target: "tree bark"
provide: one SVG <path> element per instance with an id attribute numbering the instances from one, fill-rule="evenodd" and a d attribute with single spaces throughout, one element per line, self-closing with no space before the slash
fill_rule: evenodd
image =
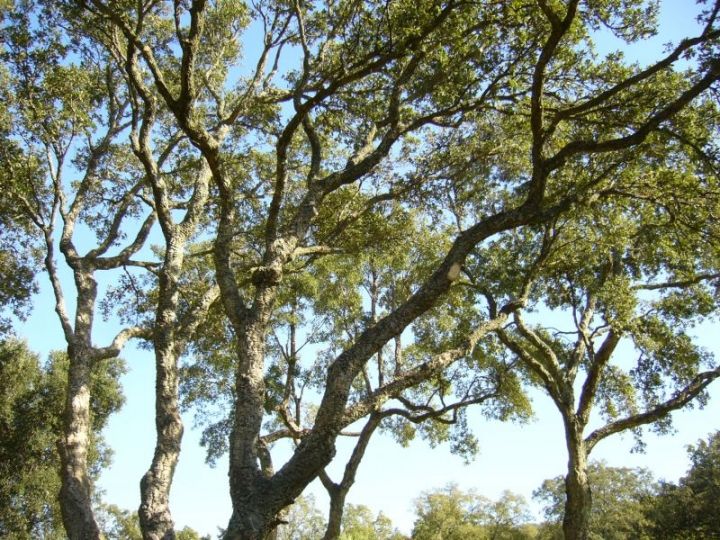
<path id="1" fill-rule="evenodd" d="M 587 540 L 589 533 L 590 516 L 592 500 L 590 487 L 587 475 L 587 468 L 588 452 L 582 434 L 582 428 L 574 418 L 565 419 L 566 433 L 566 439 L 568 451 L 568 472 L 565 478 L 566 499 L 563 523 L 563 531 L 565 540 Z"/>
<path id="2" fill-rule="evenodd" d="M 175 540 L 174 526 L 169 507 L 169 494 L 180 452 L 183 433 L 183 425 L 178 403 L 179 379 L 177 366 L 178 356 L 178 346 L 176 336 L 178 302 L 179 298 L 178 283 L 183 265 L 185 240 L 179 233 L 167 231 L 169 238 L 163 266 L 159 281 L 159 298 L 153 339 L 156 363 L 156 397 L 155 402 L 156 446 L 151 466 L 141 481 L 141 502 L 139 514 L 144 540 Z"/>
<path id="3" fill-rule="evenodd" d="M 243 328 L 237 340 L 238 352 L 238 368 L 236 374 L 236 395 L 234 421 L 230 441 L 230 461 L 229 465 L 230 487 L 233 510 L 224 538 L 228 540 L 263 540 L 273 527 L 276 514 L 283 506 L 269 503 L 268 498 L 273 498 L 270 480 L 263 474 L 259 464 L 257 449 L 264 411 L 265 392 L 264 371 L 265 340 L 267 331 L 267 319 L 273 296 L 271 291 L 266 289 L 257 293 L 254 308 L 243 323 Z"/>
<path id="4" fill-rule="evenodd" d="M 86 348 L 72 346 L 67 349 L 70 361 L 64 418 L 64 433 L 58 444 L 58 449 L 61 460 L 61 486 L 59 498 L 64 528 L 70 540 L 92 540 L 101 538 L 99 528 L 95 520 L 91 502 L 92 488 L 88 472 L 88 452 L 90 433 L 90 364 Z"/>
<path id="5" fill-rule="evenodd" d="M 74 270 L 74 278 L 78 293 L 75 320 L 74 334 L 70 337 L 68 347 L 68 384 L 64 415 L 64 433 L 58 445 L 58 449 L 61 461 L 61 486 L 59 498 L 64 527 L 70 540 L 93 540 L 101 538 L 100 531 L 95 519 L 92 507 L 92 485 L 88 472 L 88 453 L 90 442 L 91 421 L 90 414 L 90 377 L 92 358 L 91 334 L 94 304 L 97 293 L 97 285 L 91 274 L 77 266 Z"/>
<path id="6" fill-rule="evenodd" d="M 175 538 L 174 526 L 169 507 L 169 493 L 180 451 L 183 432 L 183 426 L 178 404 L 178 390 L 177 357 L 173 352 L 164 348 L 156 350 L 156 416 L 155 421 L 157 437 L 154 455 L 150 468 L 143 477 L 140 484 L 141 492 L 141 502 L 139 514 L 143 537 L 147 540 L 171 540 Z"/>

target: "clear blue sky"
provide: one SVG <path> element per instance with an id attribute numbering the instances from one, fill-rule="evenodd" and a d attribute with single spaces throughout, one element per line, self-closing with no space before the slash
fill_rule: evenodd
<path id="1" fill-rule="evenodd" d="M 412 501 L 421 491 L 438 488 L 451 481 L 495 499 L 505 488 L 529 497 L 544 479 L 563 474 L 566 458 L 561 421 L 545 396 L 535 393 L 536 420 L 521 426 L 474 418 L 473 427 L 480 441 L 481 453 L 474 462 L 466 466 L 459 457 L 451 455 L 447 445 L 432 449 L 420 440 L 403 449 L 389 437 L 377 435 L 371 444 L 348 499 L 351 503 L 364 504 L 391 517 L 396 526 L 406 533 L 412 529 Z M 110 420 L 105 435 L 115 454 L 113 465 L 103 473 L 98 487 L 105 491 L 104 500 L 133 510 L 139 506 L 139 480 L 150 464 L 154 442 L 154 372 L 152 355 L 131 345 L 123 353 L 130 370 L 122 380 L 128 401 L 122 411 Z M 216 533 L 216 527 L 226 525 L 231 510 L 227 484 L 227 461 L 222 459 L 214 470 L 204 464 L 204 450 L 198 446 L 199 433 L 192 429 L 192 418 L 188 416 L 182 454 L 174 482 L 171 501 L 173 515 L 179 528 L 188 525 L 202 533 Z M 603 459 L 613 466 L 642 466 L 650 468 L 657 477 L 675 481 L 688 467 L 685 447 L 720 427 L 720 384 L 716 384 L 711 401 L 705 410 L 682 411 L 674 415 L 677 433 L 665 437 L 646 436 L 648 454 L 631 454 L 632 440 L 630 436 L 612 438 L 601 443 L 593 454 L 593 459 Z M 668 0 L 661 15 L 661 34 L 649 42 L 626 49 L 626 56 L 644 63 L 655 57 L 664 44 L 695 32 L 694 14 L 696 7 L 691 0 Z M 40 354 L 65 347 L 52 304 L 51 291 L 44 281 L 33 315 L 18 330 Z M 719 354 L 718 323 L 698 329 L 701 343 Z M 99 344 L 108 343 L 116 330 L 114 323 L 103 323 L 99 317 L 95 341 Z M 339 440 L 339 466 L 330 467 L 337 479 L 354 440 Z M 326 497 L 321 485 L 313 484 L 309 490 L 324 508 Z M 604 38 L 601 44 L 602 52 L 622 45 Z M 282 463 L 281 448 L 275 460 Z"/>

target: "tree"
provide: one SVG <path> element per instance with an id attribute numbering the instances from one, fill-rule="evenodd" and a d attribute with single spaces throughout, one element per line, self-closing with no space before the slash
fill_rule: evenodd
<path id="1" fill-rule="evenodd" d="M 650 521 L 644 516 L 656 493 L 657 485 L 648 470 L 610 467 L 602 462 L 592 462 L 588 469 L 588 476 L 593 495 L 593 502 L 589 522 L 589 537 L 594 539 L 655 538 L 649 531 Z M 547 522 L 557 526 L 557 533 L 561 535 L 560 526 L 563 521 L 565 506 L 565 496 L 564 476 L 547 480 L 533 493 L 533 497 L 544 504 L 544 511 Z"/>
<path id="2" fill-rule="evenodd" d="M 648 512 L 648 517 L 651 523 L 652 538 L 675 539 L 685 538 L 690 539 L 711 538 L 720 534 L 720 523 L 715 510 L 720 500 L 720 432 L 715 432 L 688 449 L 691 465 L 686 476 L 680 479 L 677 485 L 670 483 L 661 483 L 659 492 Z"/>
<path id="3" fill-rule="evenodd" d="M 140 520 L 138 513 L 122 509 L 115 505 L 103 505 L 97 513 L 101 527 L 105 536 L 109 540 L 142 540 L 143 536 L 141 531 Z M 176 533 L 177 540 L 210 540 L 210 536 L 201 537 L 196 531 L 189 527 L 185 527 Z"/>
<path id="4" fill-rule="evenodd" d="M 525 363 L 531 380 L 542 387 L 552 399 L 564 422 L 568 455 L 564 527 L 566 538 L 587 537 L 591 510 L 591 487 L 587 474 L 587 459 L 598 442 L 612 435 L 650 425 L 662 433 L 670 426 L 670 413 L 697 399 L 702 405 L 707 386 L 720 376 L 712 355 L 695 343 L 688 330 L 715 312 L 716 283 L 720 261 L 714 251 L 699 253 L 706 238 L 718 235 L 714 227 L 696 228 L 690 224 L 696 211 L 713 213 L 718 206 L 717 189 L 711 188 L 712 196 L 659 203 L 654 196 L 646 199 L 641 192 L 655 184 L 626 189 L 627 204 L 601 205 L 575 223 L 561 222 L 545 230 L 546 249 L 542 250 L 533 287 L 541 291 L 537 299 L 558 310 L 552 324 L 531 325 L 525 318 L 523 308 L 515 309 L 512 326 L 498 331 L 501 340 Z M 690 182 L 700 192 L 708 179 L 704 172 L 694 173 L 692 164 L 677 179 L 676 189 L 685 190 Z M 588 427 L 596 410 L 605 422 L 590 431 Z M 641 217 L 639 221 L 624 219 L 628 210 Z M 669 231 L 666 211 L 677 218 Z M 675 189 L 666 183 L 653 187 L 658 191 Z M 659 242 L 657 238 L 665 233 L 672 241 Z M 657 169 L 660 178 L 667 178 L 661 168 Z M 677 162 L 667 173 L 675 175 Z M 577 253 L 587 253 L 581 261 Z M 695 260 L 689 254 L 698 251 Z"/>
<path id="5" fill-rule="evenodd" d="M 217 297 L 216 287 L 196 287 L 179 300 L 188 241 L 195 235 L 208 195 L 209 171 L 196 161 L 176 136 L 169 135 L 163 146 L 151 146 L 147 134 L 162 120 L 150 106 L 141 117 L 132 102 L 142 97 L 128 92 L 122 78 L 134 76 L 114 64 L 113 51 L 100 47 L 75 27 L 58 33 L 32 23 L 32 16 L 43 16 L 47 22 L 60 15 L 50 2 L 16 2 L 5 16 L 6 46 L 3 68 L 8 84 L 2 88 L 9 107 L 0 112 L 16 115 L 17 121 L 7 134 L 11 150 L 20 156 L 8 161 L 11 180 L 8 200 L 13 212 L 2 212 L 3 220 L 11 218 L 25 226 L 25 237 L 39 243 L 70 359 L 65 420 L 65 441 L 59 445 L 63 462 L 61 506 L 68 534 L 73 538 L 94 538 L 100 534 L 93 512 L 91 482 L 88 476 L 90 375 L 97 364 L 117 356 L 128 338 L 143 337 L 152 344 L 157 366 L 157 446 L 142 487 L 141 517 L 147 531 L 173 529 L 167 506 L 172 476 L 179 452 L 182 429 L 178 404 L 177 362 L 204 311 Z M 121 285 L 103 300 L 105 308 L 124 293 L 133 295 L 134 310 L 121 312 L 119 321 L 128 323 L 107 346 L 99 347 L 91 339 L 98 306 L 98 278 L 109 271 Z M 137 258 L 157 221 L 165 243 L 164 250 L 147 260 Z M 16 267 L 13 279 L 25 279 L 30 270 Z M 63 262 L 73 275 L 72 284 L 62 279 Z M 66 307 L 67 292 L 74 296 L 74 316 Z M 138 268 L 150 272 L 150 278 L 138 275 Z M 22 243 L 11 235 L 7 235 L 15 246 Z"/>
<path id="6" fill-rule="evenodd" d="M 92 482 L 88 463 L 92 433 L 91 405 L 92 375 L 104 363 L 117 357 L 125 341 L 140 333 L 138 328 L 125 328 L 106 346 L 95 346 L 92 337 L 98 292 L 97 273 L 132 265 L 131 259 L 142 247 L 154 222 L 154 213 L 142 215 L 137 186 L 125 159 L 127 155 L 114 143 L 126 127 L 127 98 L 118 87 L 118 81 L 104 56 L 82 48 L 77 51 L 78 63 L 67 62 L 70 46 L 68 37 L 31 22 L 32 15 L 41 16 L 49 24 L 58 14 L 33 2 L 14 3 L 5 13 L 3 24 L 4 41 L 3 68 L 8 84 L 2 87 L 3 99 L 14 119 L 8 136 L 19 146 L 25 163 L 33 166 L 12 168 L 8 196 L 11 205 L 32 228 L 55 299 L 55 308 L 67 345 L 68 362 L 63 435 L 58 445 L 62 465 L 60 503 L 65 527 L 70 538 L 96 538 L 100 533 L 92 510 Z M 60 258 L 73 279 L 63 280 Z M 68 290 L 74 291 L 72 309 L 65 303 Z M 125 228 L 131 217 L 141 221 Z M 89 234 L 78 231 L 86 226 Z"/>
<path id="7" fill-rule="evenodd" d="M 429 381 L 444 383 L 443 372 L 461 360 L 473 361 L 499 345 L 493 335 L 535 294 L 533 257 L 542 263 L 545 231 L 559 220 L 577 221 L 640 192 L 637 180 L 656 168 L 671 169 L 672 162 L 697 164 L 715 161 L 705 135 L 714 129 L 718 115 L 707 97 L 718 81 L 716 2 L 703 17 L 704 29 L 646 68 L 628 64 L 617 54 L 598 59 L 593 50 L 593 31 L 603 26 L 625 41 L 639 40 L 654 32 L 653 6 L 616 0 L 547 2 L 355 1 L 316 3 L 260 1 L 248 5 L 235 1 L 117 2 L 25 2 L 11 23 L 16 46 L 9 62 L 20 122 L 15 131 L 27 154 L 45 158 L 46 189 L 18 198 L 53 254 L 56 214 L 64 219 L 58 246 L 78 284 L 76 325 L 65 313 L 52 255 L 47 257 L 70 358 L 66 430 L 65 523 L 71 538 L 96 538 L 83 451 L 66 442 L 87 439 L 87 373 L 98 357 L 118 354 L 121 340 L 148 332 L 131 325 L 110 348 L 95 348 L 90 338 L 96 298 L 95 271 L 140 267 L 156 274 L 139 296 L 152 300 L 157 374 L 157 443 L 154 461 L 143 483 L 142 527 L 145 537 L 162 538 L 174 536 L 167 498 L 182 431 L 177 412 L 177 361 L 185 343 L 173 341 L 173 319 L 183 313 L 199 321 L 206 303 L 187 301 L 209 298 L 183 269 L 184 256 L 208 257 L 219 289 L 222 325 L 231 345 L 231 399 L 229 429 L 231 515 L 225 535 L 229 539 L 260 539 L 272 531 L 280 514 L 333 459 L 335 439 L 347 426 Z M 305 429 L 284 431 L 299 442 L 288 462 L 275 469 L 266 458 L 279 430 L 264 431 L 265 421 L 277 418 L 272 387 L 278 376 L 268 353 L 285 304 L 284 285 L 295 276 L 301 279 L 329 260 L 349 268 L 356 253 L 376 240 L 375 224 L 401 212 L 414 212 L 425 229 L 442 228 L 448 237 L 432 251 L 392 263 L 394 272 L 413 277 L 375 321 L 348 312 L 352 333 L 325 338 L 335 346 L 315 374 L 321 396 Z M 437 346 L 421 347 L 357 401 L 357 390 L 384 347 L 405 334 Z M 433 334 L 428 323 L 458 295 L 487 306 Z M 142 263 L 135 258 L 156 218 L 166 243 L 156 261 Z M 84 222 L 99 241 L 82 256 L 72 236 Z M 489 296 L 466 276 L 487 275 L 504 259 Z M 184 243 L 186 227 L 173 221 L 180 216 L 206 245 L 203 252 Z M 60 17 L 50 33 L 32 27 L 29 16 Z M 400 233 L 389 250 L 420 246 L 416 236 Z M 664 202 L 681 192 L 677 177 L 667 176 L 671 189 L 656 194 Z M 679 75 L 675 69 L 679 58 L 694 56 L 695 68 Z M 79 182 L 64 182 L 66 168 L 75 168 Z M 308 326 L 323 318 L 308 305 Z M 136 316 L 135 300 L 119 306 Z M 294 378 L 292 358 L 281 373 Z M 662 240 L 672 237 L 668 229 L 657 229 Z M 702 193 L 715 190 L 710 175 Z M 512 243 L 514 233 L 528 242 Z M 67 55 L 67 43 L 80 52 Z"/>
<path id="8" fill-rule="evenodd" d="M 0 341 L 0 536 L 21 539 L 65 539 L 57 496 L 60 486 L 60 472 L 61 464 L 55 442 L 62 431 L 62 415 L 68 365 L 67 357 L 60 353 L 53 353 L 47 367 L 42 367 L 36 354 L 31 353 L 26 344 L 16 340 Z M 95 479 L 103 468 L 109 465 L 110 453 L 101 436 L 101 432 L 111 414 L 119 409 L 124 400 L 117 379 L 123 368 L 122 362 L 115 359 L 96 367 L 91 376 L 94 398 L 91 402 L 91 426 L 92 432 L 89 457 L 91 479 Z"/>
<path id="9" fill-rule="evenodd" d="M 102 529 L 108 540 L 143 540 L 138 517 L 136 513 L 122 509 L 115 505 L 106 505 L 99 510 L 98 514 L 99 522 Z"/>
<path id="10" fill-rule="evenodd" d="M 418 540 L 460 539 L 465 538 L 508 540 L 530 538 L 529 534 L 523 529 L 523 525 L 529 521 L 530 515 L 524 498 L 508 491 L 503 492 L 496 502 L 470 492 L 464 492 L 455 485 L 450 484 L 444 488 L 422 494 L 415 502 L 415 512 L 418 517 L 413 526 L 412 538 Z"/>
<path id="11" fill-rule="evenodd" d="M 343 540 L 369 540 L 373 539 L 386 540 L 400 540 L 404 537 L 395 530 L 393 528 L 391 520 L 380 511 L 375 517 L 372 512 L 367 506 L 348 504 L 343 516 L 342 532 L 338 539 Z"/>
<path id="12" fill-rule="evenodd" d="M 283 521 L 277 530 L 277 540 L 310 540 L 321 538 L 325 527 L 325 523 L 321 513 L 317 508 L 315 504 L 314 497 L 310 496 L 301 496 L 288 508 L 283 516 Z"/>
<path id="13" fill-rule="evenodd" d="M 292 276 L 280 287 L 281 305 L 268 351 L 270 364 L 265 407 L 270 416 L 259 452 L 264 471 L 272 471 L 271 444 L 280 437 L 293 438 L 298 444 L 312 417 L 313 404 L 308 396 L 312 389 L 322 390 L 324 383 L 318 375 L 356 334 L 392 307 L 399 290 L 411 290 L 418 270 L 411 268 L 401 273 L 399 261 L 426 256 L 446 242 L 446 234 L 419 225 L 408 212 L 398 211 L 387 215 L 384 222 L 374 221 L 364 224 L 379 239 L 356 253 L 350 244 L 341 258 L 327 257 L 303 277 Z M 385 405 L 375 400 L 374 392 L 408 365 L 413 365 L 425 357 L 438 355 L 457 344 L 458 337 L 451 331 L 459 319 L 466 317 L 470 322 L 475 315 L 472 302 L 460 288 L 451 298 L 449 305 L 424 318 L 413 342 L 404 348 L 400 336 L 376 353 L 372 363 L 354 383 L 350 399 L 365 416 L 362 428 L 351 427 L 341 434 L 358 439 L 338 483 L 323 470 L 319 477 L 331 500 L 324 539 L 337 539 L 340 535 L 346 497 L 354 482 L 367 447 L 377 429 L 388 431 L 405 447 L 418 433 L 433 445 L 449 441 L 452 451 L 470 460 L 478 446 L 466 418 L 465 407 L 478 407 L 487 418 L 523 420 L 529 415 L 529 407 L 511 363 L 498 362 L 480 349 L 445 373 L 435 373 L 431 379 L 406 391 L 400 386 Z M 205 436 L 209 460 L 226 451 L 229 420 L 217 406 L 220 397 L 228 402 L 232 400 L 226 334 L 215 318 L 211 323 L 202 325 L 202 341 L 195 349 L 195 364 L 187 368 L 183 390 L 185 406 L 195 406 L 198 422 L 207 425 Z M 391 251 L 393 239 L 408 230 L 417 238 L 417 246 L 401 253 Z M 309 317 L 306 306 L 312 306 L 314 317 L 311 335 L 303 335 L 303 325 Z M 302 354 L 308 344 L 323 344 L 322 354 Z M 368 307 L 361 295 L 351 291 L 365 290 L 370 298 Z M 222 416 L 218 423 L 211 420 L 218 413 Z"/>
<path id="14" fill-rule="evenodd" d="M 450 484 L 444 488 L 422 494 L 415 502 L 417 518 L 414 524 L 412 538 L 417 540 L 490 539 L 518 540 L 533 537 L 521 527 L 529 520 L 529 513 L 525 499 L 508 491 L 504 492 L 496 502 L 470 492 L 462 492 L 457 486 Z"/>
<path id="15" fill-rule="evenodd" d="M 512 540 L 518 540 L 527 538 L 531 531 L 523 526 L 530 522 L 531 516 L 525 498 L 521 496 L 506 490 L 501 495 L 497 501 L 493 501 L 486 507 L 485 511 L 487 516 L 484 526 L 487 537 L 492 540 L 499 540 L 503 539 Z"/>
<path id="16" fill-rule="evenodd" d="M 38 259 L 37 244 L 31 233 L 32 225 L 23 213 L 15 208 L 10 197 L 4 197 L 0 203 L 0 274 L 3 278 L 0 288 L 0 334 L 6 334 L 11 328 L 9 313 L 21 318 L 28 308 L 31 296 L 36 290 L 35 274 L 38 268 Z M 22 149 L 11 137 L 12 127 L 12 115 L 4 99 L 0 104 L 0 160 L 3 164 L 0 174 L 0 183 L 5 187 L 17 182 L 17 177 L 34 173 L 38 165 L 32 159 L 28 160 Z M 0 69 L 0 85 L 4 86 L 8 85 L 8 75 L 3 65 Z M 3 12 L 0 16 L 0 24 L 4 22 L 6 6 L 2 6 Z"/>

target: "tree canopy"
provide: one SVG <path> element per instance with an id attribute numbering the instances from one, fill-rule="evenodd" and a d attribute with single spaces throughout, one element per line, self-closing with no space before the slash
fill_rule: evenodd
<path id="1" fill-rule="evenodd" d="M 698 538 L 711 538 L 720 532 L 720 521 L 715 510 L 720 499 L 720 434 L 716 432 L 709 435 L 706 440 L 701 440 L 695 445 L 687 447 L 691 465 L 685 476 L 681 478 L 677 484 L 670 482 L 661 482 L 658 495 L 648 513 L 652 526 L 651 532 L 654 537 L 663 539 Z"/>
<path id="2" fill-rule="evenodd" d="M 645 516 L 657 491 L 657 483 L 648 470 L 611 467 L 602 462 L 594 462 L 589 465 L 588 475 L 593 494 L 593 501 L 590 519 L 589 537 L 596 539 L 648 538 L 650 520 Z M 544 513 L 548 524 L 555 525 L 555 534 L 561 538 L 560 529 L 564 516 L 565 498 L 564 476 L 546 480 L 533 494 L 533 497 L 544 505 Z"/>
<path id="3" fill-rule="evenodd" d="M 14 277 L 0 285 L 0 305 L 18 311 L 28 299 L 39 260 L 52 290 L 68 356 L 60 450 L 60 507 L 67 534 L 72 540 L 101 537 L 92 502 L 93 372 L 117 358 L 128 339 L 138 339 L 155 354 L 155 451 L 141 482 L 140 527 L 145 538 L 175 537 L 169 495 L 183 437 L 181 406 L 195 406 L 205 421 L 210 459 L 228 451 L 231 510 L 224 537 L 259 540 L 276 528 L 284 511 L 316 477 L 343 503 L 366 441 L 337 485 L 324 472 L 335 455 L 335 441 L 357 422 L 392 431 L 402 443 L 419 433 L 433 441 L 451 441 L 457 452 L 472 456 L 476 441 L 465 410 L 475 405 L 492 418 L 525 420 L 531 412 L 523 384 L 544 387 L 563 417 L 569 454 L 565 535 L 585 539 L 591 507 L 586 458 L 598 440 L 648 423 L 667 428 L 667 413 L 700 398 L 720 372 L 712 357 L 696 345 L 688 328 L 716 313 L 719 276 L 718 107 L 720 0 L 704 2 L 696 31 L 640 66 L 617 53 L 598 54 L 597 41 L 604 32 L 625 43 L 641 43 L 656 31 L 658 3 L 631 0 L 391 1 L 17 0 L 4 2 L 0 101 L 0 147 L 7 195 L 0 208 L 0 243 L 10 246 L 0 268 Z M 554 310 L 569 321 L 561 330 L 526 320 L 532 310 Z M 101 312 L 116 323 L 118 333 L 104 344 L 94 341 L 95 318 Z M 278 464 L 272 448 L 281 438 L 293 442 L 292 456 Z M 635 366 L 618 361 L 622 342 L 640 352 Z M 592 411 L 601 409 L 606 423 L 586 434 Z"/>

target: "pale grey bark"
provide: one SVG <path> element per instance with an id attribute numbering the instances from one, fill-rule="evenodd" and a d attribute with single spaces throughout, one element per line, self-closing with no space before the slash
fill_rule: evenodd
<path id="1" fill-rule="evenodd" d="M 64 427 L 63 434 L 58 446 L 61 463 L 61 489 L 59 495 L 63 524 L 69 538 L 73 540 L 84 540 L 100 538 L 100 532 L 94 516 L 92 505 L 92 487 L 88 472 L 88 455 L 90 432 L 90 363 L 87 349 L 83 347 L 71 346 L 68 351 L 71 360 L 68 375 L 68 387 L 66 398 L 65 411 L 63 415 Z"/>
<path id="2" fill-rule="evenodd" d="M 174 526 L 169 505 L 169 495 L 181 447 L 183 427 L 179 404 L 179 383 L 178 360 L 202 314 L 207 310 L 215 295 L 211 290 L 198 305 L 194 306 L 184 322 L 179 320 L 180 284 L 188 241 L 196 231 L 207 202 L 211 172 L 205 163 L 197 172 L 191 197 L 186 205 L 184 217 L 177 223 L 173 217 L 174 201 L 161 171 L 162 162 L 172 151 L 179 139 L 169 141 L 157 161 L 153 154 L 152 130 L 156 121 L 157 103 L 150 89 L 145 84 L 137 61 L 141 52 L 132 40 L 128 40 L 126 50 L 122 52 L 118 46 L 114 52 L 120 66 L 127 74 L 140 99 L 133 103 L 133 122 L 131 138 L 134 153 L 143 165 L 147 180 L 152 189 L 154 207 L 165 242 L 165 253 L 157 271 L 158 279 L 157 305 L 152 336 L 156 367 L 155 406 L 156 444 L 151 465 L 140 482 L 141 500 L 139 515 L 143 537 L 148 540 L 170 540 L 175 537 Z M 224 131 L 220 130 L 218 137 L 222 138 Z"/>

